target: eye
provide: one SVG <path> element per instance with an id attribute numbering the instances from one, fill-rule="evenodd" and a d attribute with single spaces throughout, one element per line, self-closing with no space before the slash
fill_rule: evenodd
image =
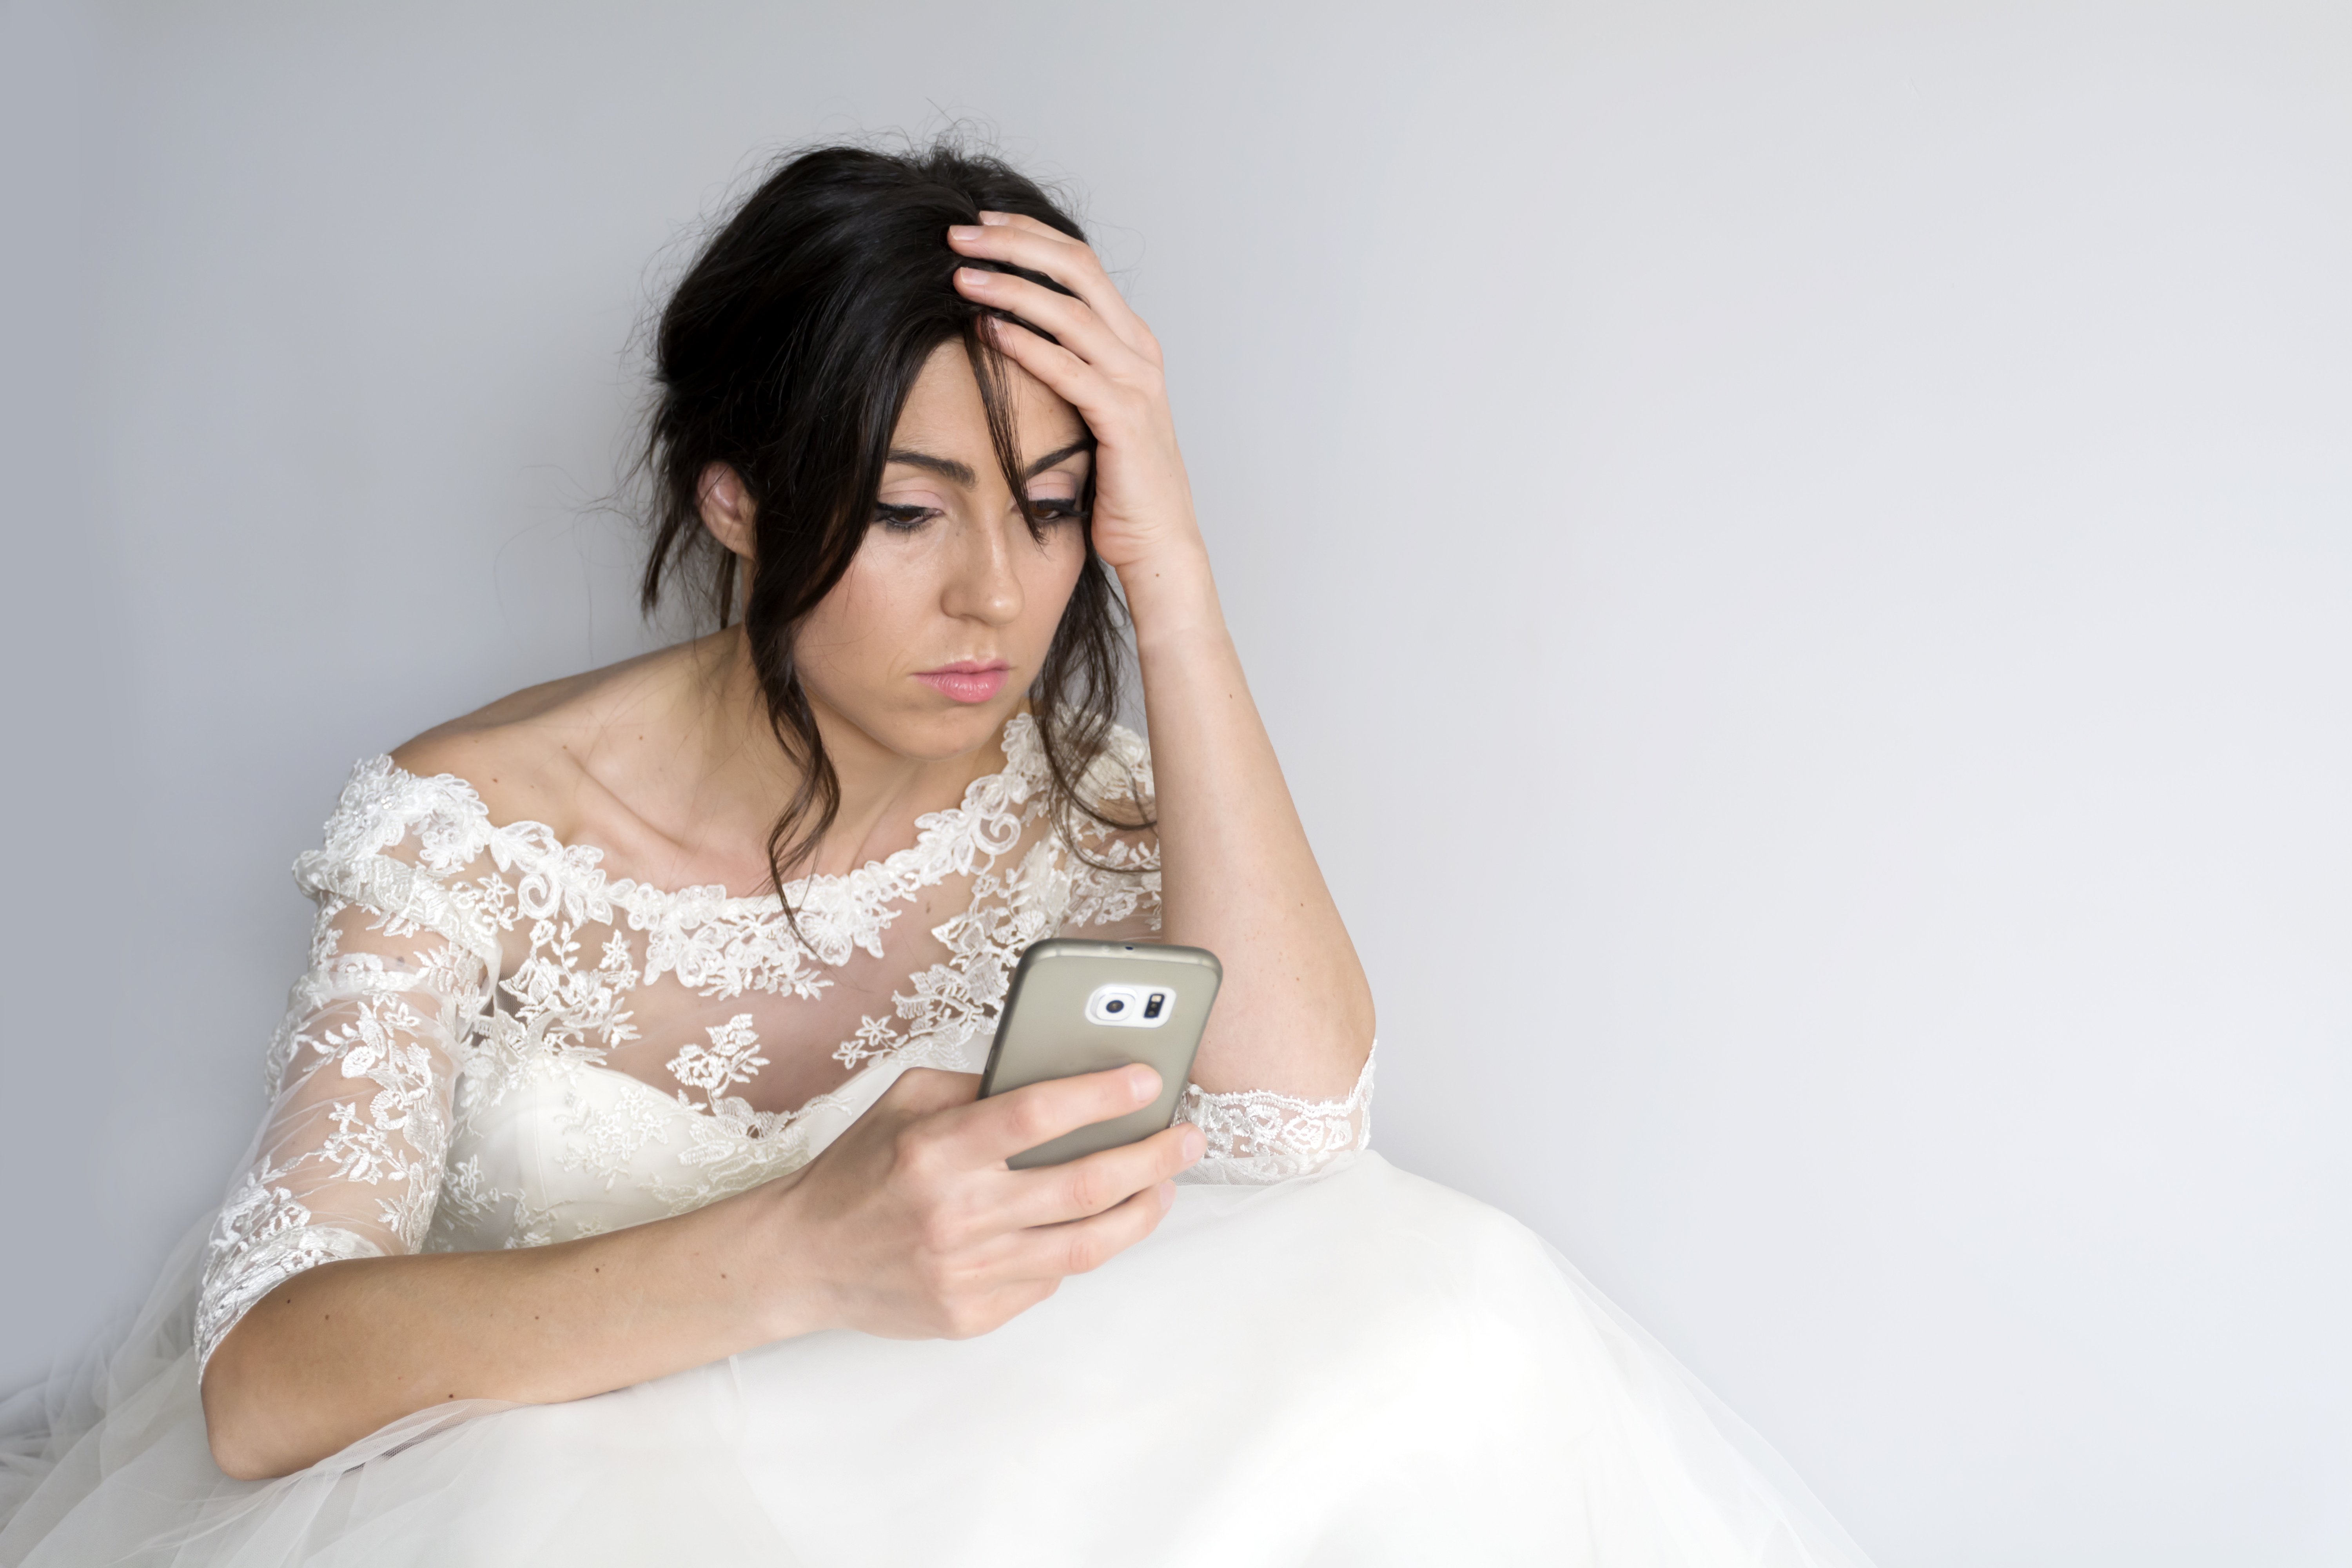
<path id="1" fill-rule="evenodd" d="M 1033 512 L 1040 521 L 1050 522 L 1081 520 L 1087 513 L 1079 499 L 1065 497 L 1044 498 L 1032 498 L 1029 504 Z"/>
<path id="2" fill-rule="evenodd" d="M 939 509 L 920 506 L 877 503 L 873 521 L 896 532 L 909 533 L 919 531 L 929 521 L 940 514 Z"/>

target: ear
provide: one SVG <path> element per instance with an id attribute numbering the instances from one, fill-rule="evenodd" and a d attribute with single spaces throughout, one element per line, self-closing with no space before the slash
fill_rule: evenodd
<path id="1" fill-rule="evenodd" d="M 738 474 L 730 465 L 714 461 L 703 470 L 698 489 L 698 510 L 703 523 L 722 546 L 748 563 L 752 560 L 754 508 Z"/>

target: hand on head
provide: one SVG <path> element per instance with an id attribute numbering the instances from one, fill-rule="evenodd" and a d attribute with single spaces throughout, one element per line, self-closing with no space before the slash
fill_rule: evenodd
<path id="1" fill-rule="evenodd" d="M 1093 538 L 1097 552 L 1125 576 L 1166 551 L 1198 551 L 1200 539 L 1185 468 L 1176 439 L 1157 340 L 1119 294 L 1090 247 L 1041 222 L 1021 215 L 982 212 L 980 225 L 950 227 L 948 243 L 959 253 L 1043 274 L 1072 291 L 1067 295 L 1007 271 L 961 267 L 954 278 L 963 296 L 1017 318 L 1017 322 L 992 321 L 992 340 L 1014 363 L 1076 409 L 1097 441 Z"/>

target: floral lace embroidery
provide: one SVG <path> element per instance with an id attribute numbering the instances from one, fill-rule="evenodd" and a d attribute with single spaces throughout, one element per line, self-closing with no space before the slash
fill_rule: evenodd
<path id="1" fill-rule="evenodd" d="M 706 1108 L 714 1110 L 725 1089 L 738 1083 L 748 1083 L 769 1059 L 756 1055 L 758 1041 L 751 1015 L 737 1015 L 722 1026 L 709 1026 L 709 1047 L 689 1043 L 667 1066 L 681 1085 L 703 1089 L 706 1097 Z M 682 1103 L 691 1103 L 681 1089 L 679 1097 Z"/>
<path id="2" fill-rule="evenodd" d="M 201 1367 L 230 1329 L 269 1291 L 297 1275 L 325 1262 L 383 1255 L 380 1247 L 339 1227 L 310 1225 L 309 1212 L 282 1190 L 265 1191 L 257 1179 L 235 1191 L 215 1225 L 199 1301 L 194 1336 Z M 257 1235 L 252 1226 L 257 1222 L 278 1227 Z"/>
<path id="3" fill-rule="evenodd" d="M 1207 1144 L 1202 1161 L 1179 1180 L 1205 1184 L 1268 1184 L 1310 1173 L 1344 1153 L 1370 1147 L 1370 1104 L 1373 1087 L 1376 1047 L 1349 1095 L 1344 1100 L 1309 1100 L 1265 1091 L 1208 1093 L 1193 1083 L 1181 1096 L 1177 1116 L 1201 1129 Z"/>
<path id="4" fill-rule="evenodd" d="M 625 1095 L 608 1110 L 575 1102 L 558 1127 L 567 1140 L 558 1158 L 561 1167 L 597 1176 L 607 1193 L 625 1177 L 637 1155 L 648 1144 L 665 1141 L 671 1121 L 651 1095 Z"/>
<path id="5" fill-rule="evenodd" d="M 450 1075 L 427 1042 L 454 1036 L 453 1009 L 442 1000 L 476 990 L 482 966 L 446 942 L 417 951 L 404 963 L 389 963 L 378 953 L 341 953 L 338 919 L 351 907 L 331 897 L 322 903 L 310 972 L 293 988 L 288 1023 L 274 1040 L 268 1057 L 281 1107 L 297 1107 L 314 1141 L 265 1150 L 235 1186 L 215 1222 L 199 1308 L 196 1342 L 203 1360 L 249 1307 L 282 1280 L 325 1261 L 416 1249 L 424 1243 L 435 1212 L 450 1132 L 444 1098 Z M 341 1224 L 320 1218 L 312 1205 L 321 1190 L 338 1197 Z M 414 935 L 395 915 L 381 915 L 372 931 Z"/>
<path id="6" fill-rule="evenodd" d="M 436 1220 L 435 1233 L 427 1238 L 426 1250 L 448 1250 L 442 1230 L 474 1229 L 482 1226 L 508 1195 L 494 1189 L 484 1173 L 478 1155 L 450 1163 L 445 1173 Z"/>
<path id="7" fill-rule="evenodd" d="M 667 890 L 605 876 L 599 848 L 564 844 L 537 822 L 497 826 L 463 780 L 410 775 L 382 756 L 356 767 L 319 848 L 299 859 L 297 881 L 320 902 L 311 961 L 268 1058 L 275 1104 L 255 1158 L 222 1210 L 210 1251 L 201 1314 L 203 1355 L 273 1285 L 324 1260 L 422 1248 L 530 1245 L 610 1229 L 612 1220 L 500 1184 L 469 1141 L 508 1096 L 528 1089 L 558 1096 L 545 1148 L 553 1165 L 681 1213 L 800 1166 L 858 1110 L 866 1069 L 969 1066 L 971 1046 L 992 1032 L 1019 955 L 1040 937 L 1089 926 L 1158 931 L 1160 878 L 1153 845 L 1080 818 L 1065 839 L 1043 822 L 1051 792 L 1034 722 L 1021 716 L 1004 730 L 1005 769 L 972 784 L 959 807 L 919 818 L 915 845 L 851 873 L 795 883 L 798 938 L 772 898 L 731 898 L 716 886 Z M 914 971 L 882 1016 L 865 1016 L 831 1055 L 857 1076 L 792 1111 L 763 1112 L 733 1093 L 767 1064 L 752 1013 L 738 1013 L 668 1057 L 675 1099 L 633 1078 L 625 1093 L 580 1077 L 641 1037 L 639 991 L 667 975 L 701 998 L 821 998 L 855 952 L 883 957 L 885 936 L 921 892 L 955 876 L 971 879 L 968 904 L 929 932 L 946 955 Z M 1310 1102 L 1272 1094 L 1187 1092 L 1179 1111 L 1208 1135 L 1198 1181 L 1270 1182 L 1307 1172 L 1367 1141 L 1370 1064 L 1347 1101 Z M 1139 739 L 1117 729 L 1083 787 L 1096 799 L 1150 798 L 1150 759 Z"/>

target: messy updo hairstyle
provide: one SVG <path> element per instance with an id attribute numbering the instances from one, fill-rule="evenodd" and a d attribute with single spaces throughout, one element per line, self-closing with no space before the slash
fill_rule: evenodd
<path id="1" fill-rule="evenodd" d="M 1029 507 L 1013 426 L 1007 363 L 978 327 L 987 310 L 956 292 L 951 275 L 958 266 L 1007 269 L 1068 293 L 1046 277 L 952 253 L 946 229 L 976 223 L 982 209 L 1025 215 L 1083 241 L 1081 226 L 1037 184 L 996 159 L 946 140 L 900 153 L 828 145 L 782 161 L 699 250 L 658 317 L 653 346 L 655 388 L 641 460 L 650 486 L 650 542 L 641 586 L 642 607 L 651 616 L 667 591 L 684 588 L 714 629 L 730 625 L 739 605 L 772 731 L 803 777 L 767 840 L 771 877 L 781 898 L 836 816 L 842 795 L 794 661 L 797 627 L 847 571 L 871 524 L 895 426 L 921 367 L 941 343 L 960 342 L 974 370 L 999 465 L 1033 530 L 1045 525 Z M 1078 786 L 1105 747 L 1125 671 L 1124 610 L 1091 537 L 1092 475 L 1081 498 L 1087 557 L 1029 696 L 1051 783 L 1053 820 L 1068 839 L 1077 815 L 1116 828 L 1149 826 L 1144 818 L 1114 822 Z M 753 563 L 748 594 L 741 593 L 739 559 L 712 538 L 699 517 L 703 474 L 715 462 L 732 468 L 755 508 Z"/>

